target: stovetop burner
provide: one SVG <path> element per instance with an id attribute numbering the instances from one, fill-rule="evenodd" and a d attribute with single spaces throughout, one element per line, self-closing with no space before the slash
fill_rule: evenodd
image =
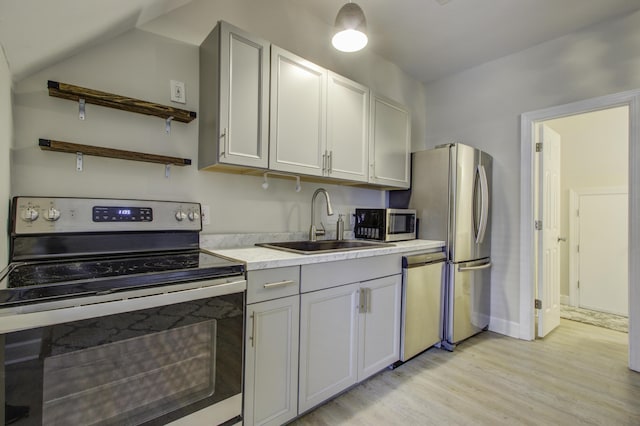
<path id="1" fill-rule="evenodd" d="M 156 274 L 174 271 L 184 271 L 228 266 L 231 262 L 226 259 L 197 250 L 186 252 L 173 252 L 149 255 L 141 255 L 130 257 L 105 257 L 56 261 L 46 261 L 26 264 L 16 267 L 8 277 L 8 288 L 53 284 L 62 282 L 69 283 L 76 281 L 137 274 Z"/>
<path id="2" fill-rule="evenodd" d="M 121 291 L 242 275 L 244 271 L 244 265 L 240 262 L 234 261 L 199 250 L 185 252 L 175 252 L 127 257 L 115 257 L 35 262 L 17 266 L 9 275 L 7 279 L 8 285 L 0 290 L 0 307 L 9 307 L 36 303 L 64 298 L 106 294 Z"/>

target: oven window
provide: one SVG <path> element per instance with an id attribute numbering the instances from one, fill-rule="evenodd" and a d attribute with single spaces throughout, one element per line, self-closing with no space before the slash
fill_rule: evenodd
<path id="1" fill-rule="evenodd" d="M 240 293 L 44 327 L 5 335 L 5 422 L 20 425 L 74 425 L 87 424 L 116 425 L 163 424 L 228 398 L 241 392 L 243 310 L 244 295 Z"/>

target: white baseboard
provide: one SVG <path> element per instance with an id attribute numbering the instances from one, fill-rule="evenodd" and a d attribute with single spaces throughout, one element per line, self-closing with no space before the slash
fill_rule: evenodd
<path id="1" fill-rule="evenodd" d="M 489 330 L 504 335 L 515 338 L 520 338 L 520 327 L 519 323 L 514 322 L 505 320 L 499 318 L 491 317 L 489 325 Z"/>

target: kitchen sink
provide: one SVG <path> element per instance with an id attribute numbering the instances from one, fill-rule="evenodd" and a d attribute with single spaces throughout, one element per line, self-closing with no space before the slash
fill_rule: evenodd
<path id="1" fill-rule="evenodd" d="M 306 254 L 324 253 L 376 248 L 393 246 L 393 244 L 382 242 L 378 242 L 354 240 L 321 240 L 319 241 L 292 241 L 268 243 L 258 243 L 255 245 L 263 247 L 300 254 Z"/>

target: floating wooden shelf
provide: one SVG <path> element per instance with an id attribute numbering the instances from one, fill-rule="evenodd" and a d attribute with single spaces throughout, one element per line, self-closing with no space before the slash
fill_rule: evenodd
<path id="1" fill-rule="evenodd" d="M 75 153 L 73 154 L 81 153 L 84 155 L 98 156 L 112 158 L 136 161 L 175 165 L 180 166 L 191 165 L 191 159 L 166 156 L 129 151 L 95 146 L 43 139 L 39 139 L 39 145 L 41 149 L 60 152 Z"/>
<path id="2" fill-rule="evenodd" d="M 178 122 L 188 123 L 196 118 L 196 112 L 185 110 L 137 99 L 81 87 L 49 80 L 48 85 L 49 95 L 52 96 L 77 101 L 83 99 L 87 103 L 148 115 L 160 117 L 166 120 L 170 118 Z"/>

